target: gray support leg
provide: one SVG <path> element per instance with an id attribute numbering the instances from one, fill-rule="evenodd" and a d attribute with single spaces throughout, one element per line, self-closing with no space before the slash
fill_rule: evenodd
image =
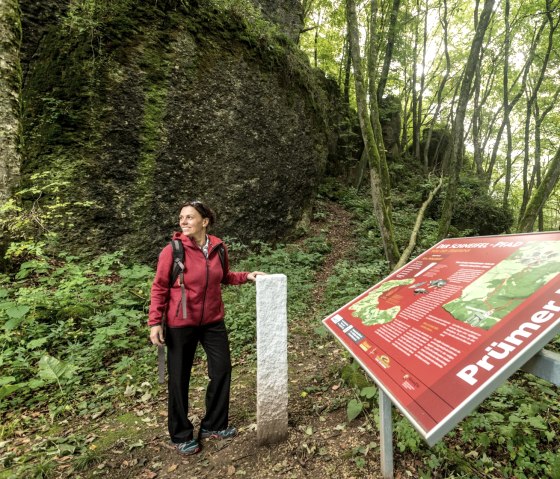
<path id="1" fill-rule="evenodd" d="M 379 406 L 380 416 L 381 454 L 381 466 L 382 474 L 384 479 L 393 479 L 394 475 L 393 466 L 393 455 L 392 432 L 392 416 L 391 409 L 392 403 L 388 396 L 379 388 Z"/>
<path id="2" fill-rule="evenodd" d="M 531 373 L 556 385 L 556 386 L 560 386 L 560 354 L 546 349 L 543 349 L 532 358 L 521 368 L 523 371 Z"/>
<path id="3" fill-rule="evenodd" d="M 288 435 L 288 373 L 287 350 L 287 279 L 285 275 L 279 274 L 259 275 L 256 282 L 257 288 L 257 441 L 259 445 L 278 443 L 286 439 Z"/>

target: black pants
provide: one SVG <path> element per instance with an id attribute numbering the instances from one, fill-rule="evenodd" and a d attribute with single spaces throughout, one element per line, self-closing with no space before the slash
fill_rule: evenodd
<path id="1" fill-rule="evenodd" d="M 224 322 L 219 322 L 198 327 L 172 328 L 166 328 L 166 338 L 168 366 L 168 424 L 169 432 L 172 442 L 177 443 L 185 442 L 193 438 L 194 427 L 188 417 L 188 394 L 191 371 L 197 345 L 199 341 L 207 354 L 209 383 L 206 392 L 206 413 L 201 422 L 201 428 L 214 431 L 225 429 L 228 425 L 229 401 L 231 377 L 231 363 L 227 331 Z"/>

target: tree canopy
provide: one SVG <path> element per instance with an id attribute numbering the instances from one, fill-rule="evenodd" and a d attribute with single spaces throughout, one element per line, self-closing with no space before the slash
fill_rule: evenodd
<path id="1" fill-rule="evenodd" d="M 513 214 L 519 231 L 558 229 L 559 222 L 556 153 L 560 144 L 560 89 L 557 80 L 560 69 L 560 0 L 544 0 L 525 2 L 518 0 L 491 1 L 435 0 L 369 0 L 356 2 L 363 65 L 373 62 L 365 81 L 374 83 L 378 102 L 389 96 L 398 98 L 403 117 L 400 141 L 402 154 L 410 155 L 422 164 L 426 175 L 435 172 L 445 176 L 443 217 L 440 226 L 440 237 L 447 234 L 454 201 L 454 190 L 464 174 L 471 172 L 484 183 L 487 192 Z M 311 62 L 337 81 L 342 92 L 349 92 L 350 105 L 357 105 L 353 82 L 346 79 L 356 71 L 350 69 L 345 1 L 308 0 L 305 4 L 305 27 L 299 43 L 310 57 Z M 427 154 L 433 142 L 440 141 L 436 131 L 448 131 L 451 137 L 449 153 L 442 165 Z M 367 101 L 372 102 L 371 92 Z"/>

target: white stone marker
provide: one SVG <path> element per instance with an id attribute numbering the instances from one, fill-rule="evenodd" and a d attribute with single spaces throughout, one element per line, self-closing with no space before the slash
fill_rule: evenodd
<path id="1" fill-rule="evenodd" d="M 257 429 L 257 441 L 259 445 L 278 443 L 286 439 L 288 434 L 288 373 L 287 350 L 287 277 L 282 274 L 258 275 L 256 279 L 257 299 Z"/>

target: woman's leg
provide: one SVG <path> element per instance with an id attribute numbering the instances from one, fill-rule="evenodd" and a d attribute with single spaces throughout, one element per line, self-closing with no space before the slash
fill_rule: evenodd
<path id="1" fill-rule="evenodd" d="M 231 375 L 232 368 L 231 363 L 228 336 L 224 321 L 221 321 L 201 327 L 200 341 L 207 355 L 208 361 L 208 373 L 210 380 L 206 393 L 206 413 L 204 418 L 201 423 L 201 428 L 212 431 L 224 430 L 228 425 L 228 421 Z"/>
<path id="2" fill-rule="evenodd" d="M 193 426 L 188 417 L 188 393 L 191 370 L 198 340 L 197 328 L 188 327 L 184 328 L 167 328 L 166 333 L 167 356 L 168 362 L 168 428 L 172 443 L 182 443 L 193 439 Z"/>

